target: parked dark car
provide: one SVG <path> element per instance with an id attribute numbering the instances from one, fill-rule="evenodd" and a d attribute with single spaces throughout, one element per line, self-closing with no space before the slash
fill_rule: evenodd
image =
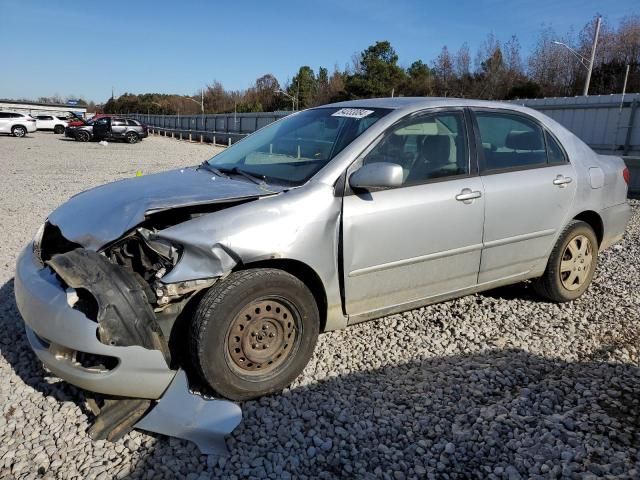
<path id="1" fill-rule="evenodd" d="M 92 140 L 96 141 L 107 140 L 123 140 L 132 144 L 137 142 L 148 136 L 148 131 L 146 126 L 139 121 L 117 117 L 102 117 L 93 122 L 89 122 L 85 125 L 77 127 L 70 127 L 66 129 L 65 136 L 73 138 L 78 141 L 86 142 Z"/>
<path id="2" fill-rule="evenodd" d="M 97 114 L 90 118 L 91 119 L 86 119 L 79 117 L 77 115 L 73 115 L 76 117 L 70 121 L 69 120 L 68 126 L 71 127 L 77 127 L 89 124 L 95 121 L 100 118 L 105 117 L 110 117 L 113 115 L 107 114 Z"/>

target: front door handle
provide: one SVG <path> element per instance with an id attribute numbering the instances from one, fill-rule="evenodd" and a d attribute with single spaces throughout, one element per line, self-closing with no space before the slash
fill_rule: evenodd
<path id="1" fill-rule="evenodd" d="M 572 182 L 572 178 L 568 177 L 566 177 L 560 174 L 561 175 L 557 175 L 555 179 L 553 180 L 553 184 L 559 186 L 563 188 L 568 184 Z"/>
<path id="2" fill-rule="evenodd" d="M 457 201 L 461 201 L 465 203 L 471 203 L 473 199 L 480 198 L 482 194 L 481 193 L 480 191 L 473 191 L 469 188 L 465 188 L 455 197 Z"/>

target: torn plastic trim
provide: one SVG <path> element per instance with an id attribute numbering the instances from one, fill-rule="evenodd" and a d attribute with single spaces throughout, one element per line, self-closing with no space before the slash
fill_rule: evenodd
<path id="1" fill-rule="evenodd" d="M 190 391 L 186 374 L 183 370 L 179 370 L 166 391 L 156 404 L 134 427 L 148 431 L 184 439 L 194 442 L 202 454 L 228 454 L 225 439 L 240 423 L 242 419 L 242 411 L 238 404 L 228 400 L 213 398 L 209 399 Z"/>
<path id="2" fill-rule="evenodd" d="M 63 254 L 54 255 L 47 263 L 58 275 L 67 286 L 76 289 L 83 289 L 89 292 L 97 302 L 98 308 L 97 312 L 98 332 L 100 343 L 111 346 L 140 346 L 147 349 L 158 350 L 162 353 L 166 361 L 170 365 L 170 356 L 168 344 L 157 322 L 142 285 L 123 267 L 114 264 L 103 256 L 95 252 L 79 248 Z"/>
<path id="3" fill-rule="evenodd" d="M 214 398 L 207 398 L 190 391 L 185 370 L 179 370 L 162 397 L 156 401 L 133 398 L 106 398 L 101 402 L 93 397 L 88 397 L 88 405 L 96 417 L 88 431 L 90 438 L 96 440 L 118 441 L 134 428 L 179 438 L 194 442 L 202 454 L 228 454 L 225 439 L 242 421 L 242 412 L 239 406 L 232 401 Z"/>

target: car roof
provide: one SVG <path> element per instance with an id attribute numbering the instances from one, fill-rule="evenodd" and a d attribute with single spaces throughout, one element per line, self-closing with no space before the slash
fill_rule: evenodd
<path id="1" fill-rule="evenodd" d="M 509 109 L 510 110 L 531 113 L 531 109 L 516 104 L 504 102 L 469 99 L 450 97 L 388 97 L 386 98 L 376 98 L 344 101 L 323 106 L 327 107 L 360 108 L 384 108 L 398 110 L 404 110 L 408 112 L 431 108 L 444 107 L 479 107 Z"/>

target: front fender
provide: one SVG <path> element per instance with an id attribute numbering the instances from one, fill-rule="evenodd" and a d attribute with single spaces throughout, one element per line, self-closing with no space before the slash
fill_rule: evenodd
<path id="1" fill-rule="evenodd" d="M 322 282 L 327 296 L 328 318 L 327 329 L 337 328 L 345 321 L 341 302 L 338 261 L 339 232 L 341 209 L 341 198 L 335 196 L 332 186 L 310 183 L 302 187 L 251 202 L 208 214 L 158 232 L 157 236 L 184 247 L 182 257 L 175 267 L 161 279 L 166 283 L 223 276 L 234 269 L 237 265 L 272 259 L 287 259 L 302 262 L 315 271 Z M 331 320 L 331 309 L 335 309 L 336 325 Z"/>

